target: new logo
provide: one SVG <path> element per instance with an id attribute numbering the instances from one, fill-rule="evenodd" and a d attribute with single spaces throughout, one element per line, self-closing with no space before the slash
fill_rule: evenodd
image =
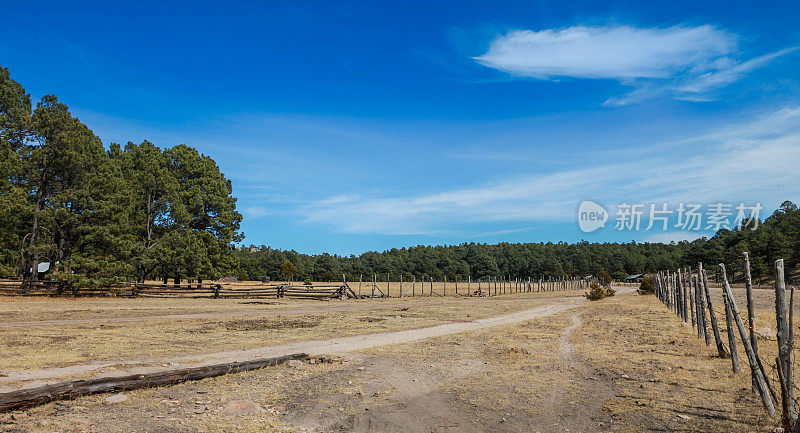
<path id="1" fill-rule="evenodd" d="M 581 231 L 588 233 L 604 227 L 608 219 L 608 212 L 599 204 L 587 200 L 581 203 L 578 210 L 578 224 Z"/>

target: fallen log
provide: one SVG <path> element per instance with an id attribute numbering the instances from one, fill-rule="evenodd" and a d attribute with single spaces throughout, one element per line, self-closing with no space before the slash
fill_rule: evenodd
<path id="1" fill-rule="evenodd" d="M 9 392 L 0 394 L 0 412 L 35 406 L 58 400 L 72 399 L 81 396 L 110 392 L 116 392 L 142 388 L 171 385 L 187 381 L 196 380 L 283 364 L 291 360 L 305 360 L 309 358 L 308 354 L 300 353 L 289 355 L 245 361 L 163 371 L 150 373 L 63 382 Z"/>

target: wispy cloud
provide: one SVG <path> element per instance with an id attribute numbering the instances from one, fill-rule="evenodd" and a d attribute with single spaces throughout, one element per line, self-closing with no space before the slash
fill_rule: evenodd
<path id="1" fill-rule="evenodd" d="M 246 217 L 255 219 L 264 217 L 272 213 L 265 207 L 261 206 L 252 206 L 245 209 L 244 213 Z"/>
<path id="2" fill-rule="evenodd" d="M 497 37 L 491 44 L 487 52 L 475 59 L 478 63 L 521 77 L 528 77 L 545 80 L 558 80 L 564 78 L 604 79 L 615 80 L 634 89 L 626 95 L 609 99 L 605 105 L 619 106 L 665 95 L 688 100 L 710 99 L 709 92 L 733 83 L 755 69 L 764 66 L 771 61 L 796 49 L 790 48 L 743 61 L 736 58 L 737 36 L 709 25 L 695 27 L 677 26 L 666 28 L 641 28 L 626 26 L 611 26 L 597 27 L 577 26 L 561 29 L 548 29 L 539 31 L 516 30 Z"/>
<path id="3" fill-rule="evenodd" d="M 573 221 L 577 204 L 584 199 L 592 199 L 610 205 L 628 202 L 671 202 L 686 201 L 708 203 L 720 200 L 735 201 L 744 200 L 778 204 L 800 184 L 800 173 L 795 166 L 800 154 L 800 108 L 790 108 L 777 111 L 735 128 L 725 128 L 676 142 L 661 143 L 659 155 L 620 162 L 618 158 L 608 158 L 599 153 L 597 162 L 589 167 L 500 179 L 494 183 L 421 195 L 382 197 L 356 195 L 335 197 L 302 207 L 299 211 L 306 221 L 327 224 L 339 231 L 353 233 L 406 234 L 428 235 L 450 233 L 459 224 L 495 222 L 529 222 L 544 221 L 568 223 Z"/>

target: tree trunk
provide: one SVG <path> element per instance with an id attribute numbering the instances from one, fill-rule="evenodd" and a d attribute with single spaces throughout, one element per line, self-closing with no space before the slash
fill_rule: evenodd
<path id="1" fill-rule="evenodd" d="M 64 382 L 52 384 L 0 394 L 0 412 L 12 410 L 39 405 L 58 400 L 69 399 L 81 396 L 109 392 L 114 392 L 149 387 L 169 385 L 192 380 L 198 380 L 206 378 L 282 364 L 290 360 L 300 360 L 309 359 L 308 355 L 303 353 L 270 358 L 264 358 L 255 360 L 172 370 L 151 373 Z"/>

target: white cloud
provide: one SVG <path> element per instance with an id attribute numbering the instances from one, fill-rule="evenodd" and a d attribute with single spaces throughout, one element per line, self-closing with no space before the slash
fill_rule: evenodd
<path id="1" fill-rule="evenodd" d="M 272 213 L 268 209 L 262 206 L 250 206 L 252 207 L 247 207 L 244 211 L 246 217 L 255 219 L 264 217 L 269 215 Z"/>
<path id="2" fill-rule="evenodd" d="M 624 105 L 659 96 L 669 95 L 688 100 L 708 100 L 707 93 L 741 79 L 744 75 L 795 49 L 789 48 L 742 62 L 736 59 L 737 36 L 709 25 L 695 27 L 679 26 L 664 28 L 639 28 L 627 26 L 612 26 L 598 27 L 576 26 L 558 30 L 548 29 L 539 31 L 517 30 L 497 37 L 491 44 L 487 52 L 474 59 L 484 65 L 517 76 L 541 79 L 558 79 L 563 77 L 597 79 L 611 79 L 635 88 L 629 94 L 608 100 L 607 105 Z"/>
<path id="3" fill-rule="evenodd" d="M 489 184 L 428 194 L 388 197 L 340 196 L 320 201 L 300 209 L 305 221 L 328 224 L 341 232 L 395 234 L 449 234 L 457 224 L 496 222 L 533 222 L 538 221 L 573 222 L 578 203 L 585 199 L 596 200 L 609 208 L 622 202 L 661 203 L 693 202 L 697 203 L 759 201 L 766 205 L 778 203 L 797 194 L 800 176 L 795 164 L 800 158 L 800 108 L 789 108 L 774 112 L 744 125 L 669 143 L 642 143 L 652 147 L 654 156 L 619 162 L 619 158 L 605 156 L 598 151 L 596 163 L 590 166 L 533 175 L 518 175 Z"/>
<path id="4" fill-rule="evenodd" d="M 677 86 L 675 90 L 680 93 L 695 94 L 701 94 L 717 88 L 723 87 L 742 78 L 743 76 L 757 68 L 764 66 L 776 58 L 795 51 L 799 48 L 797 47 L 792 47 L 757 57 L 728 68 L 710 72 Z"/>
<path id="5" fill-rule="evenodd" d="M 673 27 L 665 29 L 642 29 L 624 26 L 610 27 L 591 27 L 579 26 L 558 30 L 549 29 L 540 31 L 518 30 L 495 38 L 487 53 L 475 59 L 482 64 L 517 75 L 544 79 L 562 77 L 625 79 L 642 78 L 670 78 L 679 72 L 692 69 L 706 71 L 718 64 L 728 63 L 726 56 L 735 49 L 736 41 L 734 36 L 707 25 L 699 27 Z"/>

